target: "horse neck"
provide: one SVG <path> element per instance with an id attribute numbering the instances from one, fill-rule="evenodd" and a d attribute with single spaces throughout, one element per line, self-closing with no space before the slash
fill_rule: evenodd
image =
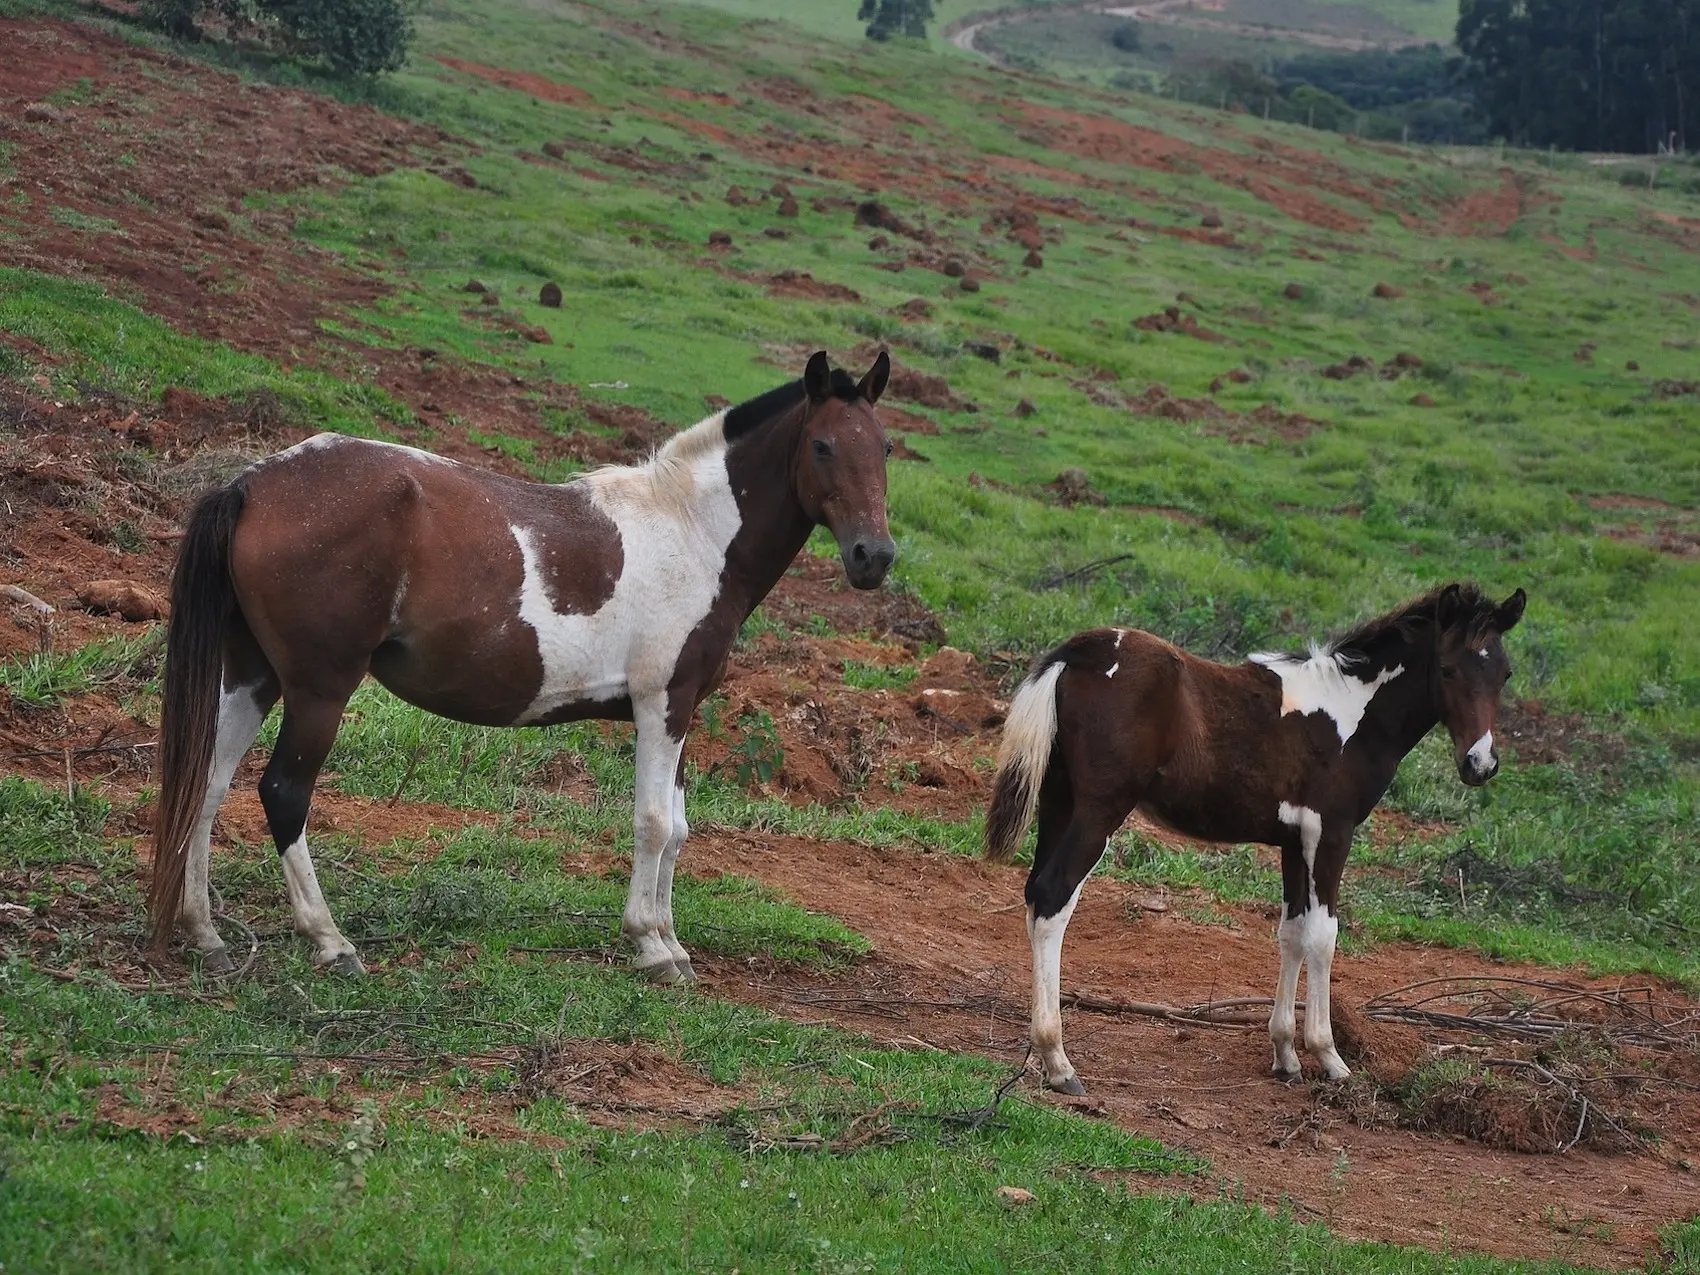
<path id="1" fill-rule="evenodd" d="M 727 550 L 721 595 L 739 606 L 740 618 L 746 617 L 775 586 L 806 543 L 815 525 L 796 497 L 795 454 L 807 410 L 793 409 L 771 424 L 757 429 L 728 447 L 726 462 L 731 488 L 739 506 L 740 526 Z"/>
<path id="2" fill-rule="evenodd" d="M 1403 672 L 1370 702 L 1364 725 L 1389 746 L 1389 777 L 1398 764 L 1433 728 L 1440 719 L 1435 681 L 1435 660 L 1432 636 L 1425 629 L 1412 641 L 1406 641 L 1383 654 L 1378 652 L 1377 668 L 1403 667 Z"/>

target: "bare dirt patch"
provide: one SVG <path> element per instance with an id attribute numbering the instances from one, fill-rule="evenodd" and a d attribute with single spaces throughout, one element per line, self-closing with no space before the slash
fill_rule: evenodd
<path id="1" fill-rule="evenodd" d="M 75 23 L 40 20 L 0 20 L 0 44 L 10 51 L 0 66 L 0 142 L 9 148 L 12 177 L 14 234 L 0 240 L 0 264 L 98 279 L 184 329 L 246 348 L 287 349 L 314 341 L 317 320 L 337 307 L 367 303 L 387 290 L 376 280 L 292 241 L 290 215 L 245 207 L 248 197 L 334 183 L 347 173 L 371 176 L 402 166 L 441 162 L 446 134 L 309 92 L 245 84 L 235 75 L 129 44 Z M 60 92 L 76 94 L 49 122 L 26 121 L 24 104 Z"/>
<path id="2" fill-rule="evenodd" d="M 1364 1120 L 1324 1101 L 1326 1085 L 1290 1086 L 1267 1078 L 1268 1040 L 1263 1028 L 1210 1029 L 1065 1009 L 1070 1054 L 1092 1093 L 1080 1108 L 1204 1154 L 1220 1174 L 1274 1208 L 1285 1199 L 1347 1234 L 1389 1241 L 1628 1266 L 1656 1247 L 1657 1229 L 1692 1212 L 1693 1178 L 1678 1162 L 1700 1151 L 1700 1105 L 1692 1091 L 1655 1081 L 1622 1098 L 1661 1133 L 1658 1146 L 1632 1155 L 1575 1149 L 1563 1155 L 1528 1155 Z M 1019 905 L 1024 872 L 957 858 L 717 830 L 694 838 L 680 862 L 692 873 L 730 872 L 758 878 L 808 907 L 833 914 L 872 940 L 875 951 L 852 975 L 821 978 L 743 963 L 699 961 L 711 991 L 798 1019 L 834 1022 L 901 1047 L 961 1050 L 1019 1060 L 1025 1047 L 1028 952 Z M 1256 910 L 1214 905 L 1226 926 L 1142 911 L 1135 888 L 1094 879 L 1074 915 L 1065 956 L 1064 988 L 1186 1005 L 1236 995 L 1268 995 L 1277 969 L 1272 920 Z M 1335 1003 L 1353 1009 L 1379 993 L 1423 978 L 1466 974 L 1554 976 L 1448 950 L 1392 945 L 1342 957 L 1335 966 Z M 1391 1078 L 1410 1054 L 1382 1035 L 1382 1065 Z M 1607 990 L 1618 983 L 1564 976 L 1567 981 Z"/>

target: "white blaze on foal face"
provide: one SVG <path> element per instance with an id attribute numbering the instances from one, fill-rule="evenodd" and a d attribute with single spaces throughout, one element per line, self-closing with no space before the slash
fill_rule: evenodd
<path id="1" fill-rule="evenodd" d="M 1405 671 L 1402 664 L 1378 673 L 1369 681 L 1362 680 L 1341 667 L 1338 657 L 1318 650 L 1307 661 L 1281 654 L 1261 653 L 1250 656 L 1250 661 L 1268 668 L 1280 678 L 1282 685 L 1281 716 L 1296 712 L 1302 716 L 1319 711 L 1326 713 L 1335 724 L 1342 748 L 1351 739 L 1376 692 Z"/>

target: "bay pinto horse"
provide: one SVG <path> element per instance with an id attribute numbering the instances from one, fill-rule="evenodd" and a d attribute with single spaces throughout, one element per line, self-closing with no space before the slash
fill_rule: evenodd
<path id="1" fill-rule="evenodd" d="M 891 370 L 884 351 L 860 382 L 831 367 L 824 351 L 809 359 L 803 378 L 710 417 L 666 441 L 646 464 L 599 468 L 558 486 L 517 480 L 395 445 L 323 433 L 262 461 L 194 507 L 175 569 L 162 711 L 160 791 L 150 903 L 153 951 L 163 952 L 179 919 L 210 973 L 232 968 L 210 912 L 208 870 L 212 823 L 240 761 L 279 697 L 284 706 L 280 733 L 258 788 L 289 892 L 296 929 L 312 940 L 314 962 L 357 974 L 364 969 L 324 903 L 304 837 L 311 796 L 349 698 L 367 673 L 405 701 L 438 715 L 480 725 L 538 725 L 590 718 L 630 720 L 637 726 L 633 871 L 622 921 L 637 970 L 663 983 L 695 977 L 671 916 L 673 868 L 686 835 L 681 746 L 696 708 L 718 683 L 739 627 L 782 576 L 817 524 L 831 528 L 853 587 L 878 588 L 896 554 L 885 511 L 889 442 L 874 410 Z"/>
<path id="2" fill-rule="evenodd" d="M 1337 934 L 1338 889 L 1353 833 L 1383 795 L 1402 760 L 1439 721 L 1447 726 L 1463 783 L 1484 785 L 1499 768 L 1492 735 L 1510 666 L 1500 638 L 1524 613 L 1524 590 L 1497 604 L 1472 585 L 1450 584 L 1304 655 L 1257 654 L 1238 667 L 1208 662 L 1141 630 L 1100 629 L 1073 636 L 1037 662 L 1010 706 L 986 826 L 986 853 L 997 861 L 1013 856 L 1036 814 L 1039 838 L 1025 892 L 1033 968 L 1031 1039 L 1050 1087 L 1072 1095 L 1086 1092 L 1062 1048 L 1059 991 L 1061 944 L 1082 887 L 1123 821 L 1135 808 L 1181 834 L 1214 841 L 1264 843 L 1281 850 L 1284 908 L 1279 926 L 1280 973 L 1269 1025 L 1275 1074 L 1296 1078 L 1295 1001 L 1301 964 L 1308 970 L 1304 1044 L 1331 1080 L 1350 1074 L 1333 1044 L 1328 987 Z"/>

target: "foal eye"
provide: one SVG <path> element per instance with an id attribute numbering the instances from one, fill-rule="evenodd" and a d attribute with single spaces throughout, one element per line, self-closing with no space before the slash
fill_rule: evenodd
<path id="1" fill-rule="evenodd" d="M 824 439 L 815 439 L 812 444 L 815 457 L 819 459 L 830 459 L 834 451 L 832 443 Z"/>

